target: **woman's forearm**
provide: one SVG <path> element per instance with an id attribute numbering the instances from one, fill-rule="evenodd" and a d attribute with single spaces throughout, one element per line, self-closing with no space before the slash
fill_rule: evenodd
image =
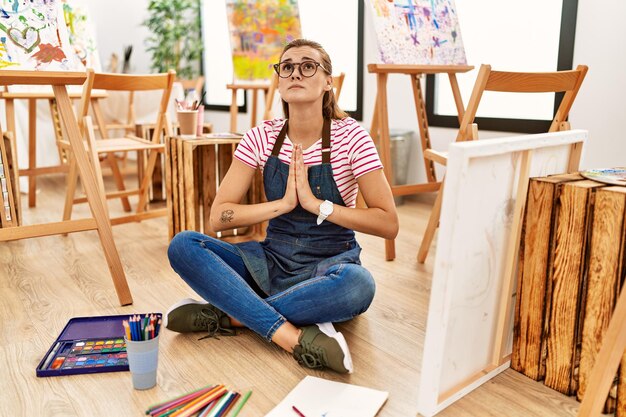
<path id="1" fill-rule="evenodd" d="M 233 228 L 249 226 L 269 220 L 290 211 L 286 203 L 281 200 L 254 204 L 242 204 L 228 203 L 214 204 L 211 209 L 210 219 L 211 229 L 215 232 Z"/>
<path id="2" fill-rule="evenodd" d="M 395 210 L 388 212 L 380 208 L 351 208 L 335 204 L 333 208 L 333 213 L 325 220 L 352 230 L 377 236 L 387 239 L 391 239 L 395 238 L 398 232 L 399 226 L 398 218 Z M 315 215 L 319 215 L 319 206 L 323 200 L 316 199 L 314 202 L 308 203 L 305 209 Z"/>
<path id="3" fill-rule="evenodd" d="M 334 223 L 352 230 L 377 236 L 387 239 L 394 239 L 398 233 L 399 225 L 398 219 L 395 213 L 389 213 L 380 208 L 352 208 L 335 205 L 333 213 L 326 219 Z"/>

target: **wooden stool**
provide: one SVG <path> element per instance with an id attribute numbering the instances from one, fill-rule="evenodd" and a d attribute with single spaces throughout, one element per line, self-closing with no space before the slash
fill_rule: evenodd
<path id="1" fill-rule="evenodd" d="M 262 240 L 264 236 L 264 224 L 257 224 L 249 227 L 232 229 L 220 232 L 219 236 L 211 230 L 209 221 L 211 208 L 219 185 L 231 165 L 234 150 L 241 139 L 241 135 L 215 134 L 196 138 L 170 137 L 166 138 L 166 187 L 168 211 L 169 239 L 182 230 L 194 230 L 215 237 L 219 237 L 232 242 L 251 240 Z M 258 203 L 264 201 L 262 182 L 262 174 L 258 171 L 246 198 L 249 203 Z"/>
<path id="2" fill-rule="evenodd" d="M 246 83 L 248 84 L 239 83 L 227 84 L 226 88 L 232 90 L 232 100 L 230 108 L 230 114 L 231 118 L 230 125 L 230 131 L 234 133 L 237 131 L 237 117 L 238 113 L 237 98 L 237 91 L 240 89 L 244 90 L 244 94 L 247 94 L 248 90 L 252 91 L 251 125 L 253 128 L 257 123 L 257 113 L 258 93 L 259 89 L 263 91 L 266 98 L 271 85 L 270 81 L 262 83 Z"/>

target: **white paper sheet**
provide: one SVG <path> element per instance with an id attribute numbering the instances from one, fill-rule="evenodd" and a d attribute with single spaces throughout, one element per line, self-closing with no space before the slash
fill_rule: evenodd
<path id="1" fill-rule="evenodd" d="M 266 417 L 295 417 L 299 415 L 292 409 L 293 405 L 306 417 L 374 417 L 387 399 L 389 393 L 360 386 L 336 382 L 307 375 Z"/>

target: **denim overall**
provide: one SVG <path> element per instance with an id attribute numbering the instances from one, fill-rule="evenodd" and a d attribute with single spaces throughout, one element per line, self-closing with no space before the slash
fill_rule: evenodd
<path id="1" fill-rule="evenodd" d="M 339 263 L 352 263 L 360 265 L 359 255 L 362 250 L 355 239 L 354 231 L 327 221 L 317 226 L 317 215 L 307 211 L 299 205 L 290 212 L 270 220 L 266 238 L 263 242 L 244 242 L 235 245 L 239 251 L 250 273 L 262 291 L 269 295 L 277 294 L 312 277 L 323 275 L 328 268 Z M 330 120 L 325 118 L 322 136 L 322 165 L 309 166 L 308 173 L 309 184 L 313 193 L 318 199 L 331 201 L 336 205 L 346 206 L 334 180 L 330 160 Z M 288 121 L 286 121 L 278 136 L 271 155 L 266 162 L 263 174 L 265 193 L 268 201 L 282 199 L 285 193 L 289 172 L 289 165 L 282 163 L 278 157 L 287 132 Z"/>

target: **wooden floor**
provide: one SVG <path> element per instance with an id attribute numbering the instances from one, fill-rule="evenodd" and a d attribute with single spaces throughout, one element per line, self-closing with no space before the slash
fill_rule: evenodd
<path id="1" fill-rule="evenodd" d="M 389 391 L 389 398 L 379 415 L 383 417 L 416 416 L 420 366 L 434 256 L 434 249 L 425 265 L 417 265 L 415 254 L 431 206 L 423 199 L 409 201 L 399 207 L 401 230 L 396 243 L 398 257 L 392 262 L 384 262 L 384 245 L 381 239 L 363 235 L 357 236 L 363 248 L 362 261 L 377 280 L 377 294 L 369 311 L 350 322 L 335 326 L 347 337 L 356 370 L 352 376 L 313 371 L 301 367 L 286 353 L 247 330 L 237 337 L 199 340 L 197 335 L 180 335 L 165 330 L 161 337 L 157 388 L 145 391 L 133 391 L 129 372 L 49 378 L 36 378 L 35 368 L 64 325 L 72 317 L 164 311 L 182 297 L 195 296 L 169 267 L 167 256 L 167 227 L 165 218 L 114 227 L 114 235 L 135 301 L 133 306 L 119 307 L 96 232 L 75 233 L 67 237 L 55 236 L 0 244 L 0 416 L 139 416 L 149 405 L 208 384 L 221 383 L 238 390 L 253 389 L 253 394 L 240 417 L 261 416 L 270 410 L 307 374 Z M 579 403 L 508 369 L 442 412 L 440 416 L 575 416 Z M 45 219 L 57 220 L 61 218 L 64 187 L 64 176 L 43 178 L 39 182 L 38 207 L 24 213 L 28 224 Z M 112 215 L 121 211 L 119 200 L 110 203 Z M 74 212 L 87 214 L 85 205 Z"/>

